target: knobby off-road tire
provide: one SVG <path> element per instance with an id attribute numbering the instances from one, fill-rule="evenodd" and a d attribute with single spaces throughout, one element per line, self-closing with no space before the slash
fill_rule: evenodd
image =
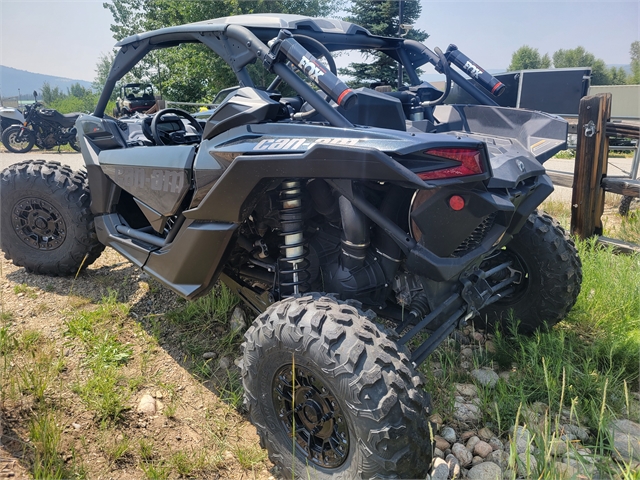
<path id="1" fill-rule="evenodd" d="M 1 138 L 2 142 L 7 150 L 14 153 L 27 153 L 32 149 L 35 143 L 36 137 L 35 133 L 31 130 L 26 130 L 26 136 L 21 143 L 17 143 L 16 139 L 23 127 L 19 125 L 15 125 L 3 130 Z"/>
<path id="2" fill-rule="evenodd" d="M 563 319 L 574 305 L 580 291 L 582 279 L 582 266 L 574 243 L 557 221 L 548 215 L 534 212 L 529 217 L 521 231 L 507 244 L 503 254 L 498 258 L 502 261 L 505 257 L 514 261 L 513 268 L 522 269 L 525 276 L 512 295 L 481 310 L 480 317 L 476 319 L 476 324 L 480 326 L 487 322 L 491 328 L 500 323 L 504 332 L 508 328 L 511 317 L 519 322 L 518 331 L 526 334 L 534 332 L 537 328 L 548 329 Z"/>
<path id="3" fill-rule="evenodd" d="M 623 196 L 619 206 L 619 214 L 622 216 L 627 216 L 629 213 L 630 209 L 633 199 L 633 197 L 629 196 Z"/>
<path id="4" fill-rule="evenodd" d="M 5 169 L 0 176 L 1 222 L 0 242 L 6 258 L 34 273 L 59 276 L 76 274 L 80 267 L 85 268 L 96 260 L 104 248 L 98 241 L 94 227 L 93 216 L 90 210 L 90 195 L 85 172 L 74 171 L 60 163 L 42 160 L 32 160 L 18 163 Z"/>
<path id="5" fill-rule="evenodd" d="M 81 152 L 80 145 L 79 147 L 77 136 L 72 138 L 71 138 L 68 143 L 73 150 L 77 152 Z"/>
<path id="6" fill-rule="evenodd" d="M 410 362 L 407 349 L 396 344 L 394 335 L 367 318 L 356 307 L 319 294 L 313 294 L 300 298 L 289 298 L 273 305 L 257 318 L 245 335 L 242 371 L 246 402 L 252 423 L 256 426 L 263 448 L 267 449 L 271 460 L 283 470 L 284 478 L 325 479 L 410 478 L 425 478 L 431 465 L 433 448 L 429 423 L 430 399 L 423 389 L 423 381 Z M 296 437 L 292 439 L 291 428 L 295 416 Z M 291 372 L 295 372 L 295 391 L 293 387 Z M 294 415 L 286 412 L 297 409 Z"/>

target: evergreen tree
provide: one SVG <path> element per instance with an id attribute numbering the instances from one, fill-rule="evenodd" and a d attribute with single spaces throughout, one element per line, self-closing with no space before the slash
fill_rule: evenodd
<path id="1" fill-rule="evenodd" d="M 397 37 L 400 30 L 399 17 L 400 2 L 396 0 L 353 0 L 349 10 L 350 15 L 345 19 L 368 29 L 372 34 L 390 37 Z M 368 85 L 373 82 L 380 82 L 384 84 L 396 85 L 398 76 L 398 63 L 382 52 L 363 51 L 368 62 L 358 63 L 351 63 L 349 67 L 340 69 L 340 74 L 349 76 L 353 79 L 347 83 L 354 88 Z M 404 3 L 402 25 L 411 25 L 420 17 L 421 7 L 419 0 L 406 0 Z M 402 30 L 402 35 L 406 38 L 423 42 L 429 35 L 421 30 L 412 28 L 405 34 Z M 409 79 L 405 77 L 405 83 Z"/>

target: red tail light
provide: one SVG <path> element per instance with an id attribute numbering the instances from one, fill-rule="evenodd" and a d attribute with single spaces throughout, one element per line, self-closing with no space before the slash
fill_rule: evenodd
<path id="1" fill-rule="evenodd" d="M 452 178 L 474 175 L 484 173 L 484 168 L 482 160 L 482 154 L 480 150 L 463 148 L 433 148 L 424 152 L 425 154 L 458 161 L 460 165 L 437 170 L 419 173 L 417 175 L 424 180 Z"/>

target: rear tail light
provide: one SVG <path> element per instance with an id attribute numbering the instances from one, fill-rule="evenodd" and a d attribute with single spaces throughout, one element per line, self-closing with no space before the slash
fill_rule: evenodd
<path id="1" fill-rule="evenodd" d="M 460 165 L 447 167 L 442 169 L 434 170 L 417 174 L 422 180 L 444 179 L 481 174 L 485 172 L 485 168 L 483 163 L 481 150 L 466 148 L 434 148 L 423 152 L 428 155 L 456 161 L 460 162 Z"/>

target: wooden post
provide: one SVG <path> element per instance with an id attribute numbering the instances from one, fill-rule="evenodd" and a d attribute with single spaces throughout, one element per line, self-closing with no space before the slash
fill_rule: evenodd
<path id="1" fill-rule="evenodd" d="M 607 171 L 608 151 L 608 139 L 606 135 L 606 126 L 610 117 L 611 105 L 611 94 L 605 93 L 594 96 L 585 97 L 580 101 L 578 125 L 578 136 L 573 183 L 571 229 L 573 234 L 583 239 L 595 235 L 602 235 L 602 222 L 601 217 L 604 210 L 604 191 L 601 187 L 601 181 Z"/>

